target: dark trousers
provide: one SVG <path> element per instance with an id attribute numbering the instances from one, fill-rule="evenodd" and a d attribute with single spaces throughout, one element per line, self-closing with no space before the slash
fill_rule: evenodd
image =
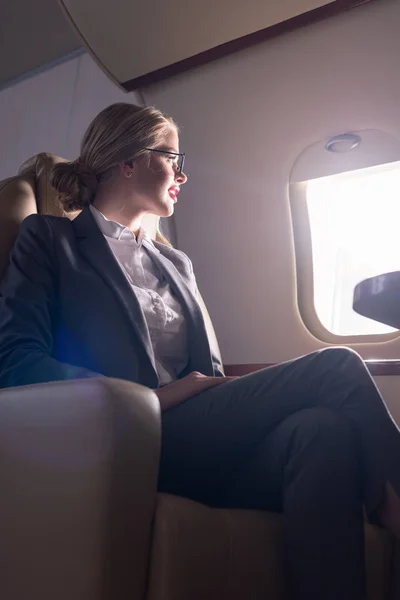
<path id="1" fill-rule="evenodd" d="M 285 526 L 287 557 L 293 598 L 297 600 L 366 600 L 362 504 L 372 516 L 382 499 L 385 481 L 389 480 L 400 495 L 400 433 L 374 383 L 358 354 L 346 348 L 329 348 L 252 374 L 211 389 L 164 413 L 159 489 L 215 506 L 262 509 L 283 512 Z"/>

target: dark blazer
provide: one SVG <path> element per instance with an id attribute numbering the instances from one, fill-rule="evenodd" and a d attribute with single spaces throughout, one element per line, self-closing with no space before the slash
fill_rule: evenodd
<path id="1" fill-rule="evenodd" d="M 8 269 L 0 284 L 0 387 L 85 377 L 97 374 L 134 381 L 153 388 L 158 388 L 158 379 L 153 360 L 147 326 L 138 300 L 96 223 L 89 209 L 84 209 L 73 222 L 66 218 L 32 215 L 24 220 L 12 252 Z M 201 310 L 196 298 L 197 289 L 191 262 L 184 253 L 155 242 L 147 247 L 163 278 L 167 280 L 182 304 L 189 331 L 189 364 L 180 377 L 193 370 L 218 376 L 223 374 L 221 363 L 211 348 Z"/>

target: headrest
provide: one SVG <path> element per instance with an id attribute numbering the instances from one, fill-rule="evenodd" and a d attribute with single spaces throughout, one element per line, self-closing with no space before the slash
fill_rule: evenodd
<path id="1" fill-rule="evenodd" d="M 56 195 L 49 183 L 49 174 L 53 165 L 65 159 L 46 153 L 41 153 L 27 160 L 21 167 L 17 175 L 4 180 L 0 182 L 0 280 L 8 262 L 10 252 L 16 238 L 20 224 L 30 214 L 39 213 L 57 216 L 66 216 L 73 219 L 80 211 L 66 214 L 56 200 Z"/>
<path id="2" fill-rule="evenodd" d="M 24 179 L 33 175 L 35 179 L 35 191 L 38 214 L 45 214 L 55 216 L 63 216 L 71 219 L 75 218 L 80 211 L 76 211 L 71 213 L 67 213 L 63 210 L 62 206 L 58 203 L 56 193 L 49 183 L 49 178 L 52 167 L 56 164 L 62 162 L 67 162 L 66 159 L 47 153 L 42 153 L 30 158 L 22 164 L 19 170 L 17 178 Z"/>

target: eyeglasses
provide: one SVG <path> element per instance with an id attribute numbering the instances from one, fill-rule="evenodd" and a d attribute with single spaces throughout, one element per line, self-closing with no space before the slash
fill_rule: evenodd
<path id="1" fill-rule="evenodd" d="M 152 152 L 160 153 L 170 155 L 177 156 L 178 158 L 176 164 L 180 175 L 181 174 L 183 173 L 184 162 L 185 160 L 185 153 L 179 153 L 173 152 L 166 150 L 147 148 L 143 148 L 146 150 Z"/>

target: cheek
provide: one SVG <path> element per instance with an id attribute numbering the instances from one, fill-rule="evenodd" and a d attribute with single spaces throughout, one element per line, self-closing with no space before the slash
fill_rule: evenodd
<path id="1" fill-rule="evenodd" d="M 168 165 L 160 163 L 152 165 L 142 173 L 136 189 L 140 189 L 143 194 L 150 196 L 158 195 L 165 192 L 174 182 L 174 169 Z"/>
<path id="2" fill-rule="evenodd" d="M 142 192 L 152 194 L 156 191 L 163 187 L 166 180 L 166 176 L 162 173 L 153 171 L 149 171 L 149 173 L 140 180 L 139 187 Z"/>
<path id="3" fill-rule="evenodd" d="M 167 189 L 172 185 L 173 179 L 173 173 L 169 168 L 165 168 L 154 174 L 154 181 L 157 187 L 157 188 L 161 189 L 165 188 Z"/>

